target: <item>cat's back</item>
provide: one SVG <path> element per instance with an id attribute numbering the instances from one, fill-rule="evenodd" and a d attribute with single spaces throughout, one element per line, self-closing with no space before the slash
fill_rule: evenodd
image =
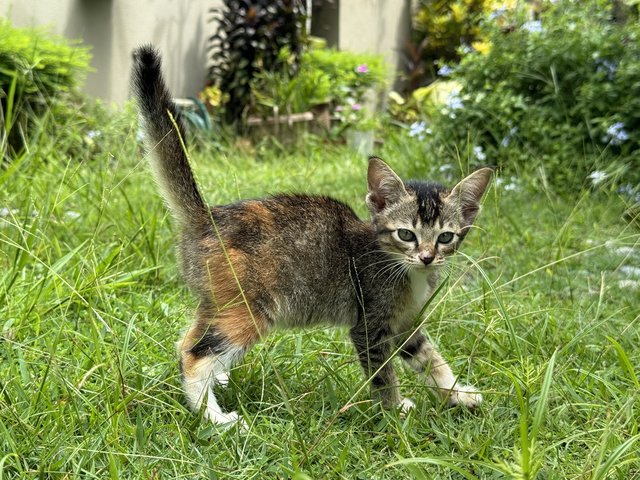
<path id="1" fill-rule="evenodd" d="M 182 247 L 183 270 L 189 284 L 206 296 L 210 281 L 216 288 L 225 283 L 236 283 L 235 275 L 246 290 L 259 297 L 256 301 L 264 304 L 266 309 L 288 312 L 305 323 L 313 323 L 335 311 L 352 310 L 353 279 L 350 271 L 354 258 L 361 254 L 362 247 L 376 240 L 372 225 L 360 220 L 350 206 L 329 197 L 297 194 L 282 194 L 263 199 L 247 200 L 211 208 L 211 220 L 209 229 L 199 235 L 183 234 Z M 233 266 L 233 273 L 222 275 L 230 262 Z"/>
<path id="2" fill-rule="evenodd" d="M 262 199 L 245 200 L 232 204 L 212 207 L 212 216 L 222 240 L 237 248 L 251 253 L 259 248 L 270 247 L 296 251 L 301 254 L 307 245 L 315 249 L 331 247 L 338 241 L 342 248 L 346 248 L 351 236 L 361 230 L 366 230 L 366 226 L 349 206 L 331 197 L 299 194 L 281 194 Z"/>

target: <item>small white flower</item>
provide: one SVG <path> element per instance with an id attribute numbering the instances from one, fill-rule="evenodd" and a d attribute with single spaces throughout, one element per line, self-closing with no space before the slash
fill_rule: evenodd
<path id="1" fill-rule="evenodd" d="M 82 216 L 81 215 L 81 214 L 77 212 L 68 210 L 70 211 L 65 211 L 65 216 L 70 219 L 76 219 Z"/>
<path id="2" fill-rule="evenodd" d="M 591 180 L 593 185 L 595 186 L 599 184 L 603 181 L 604 181 L 607 176 L 606 172 L 602 171 L 594 171 L 588 176 Z"/>
<path id="3" fill-rule="evenodd" d="M 628 265 L 624 265 L 619 268 L 620 272 L 628 277 L 640 277 L 640 267 L 637 267 Z"/>
<path id="4" fill-rule="evenodd" d="M 619 288 L 624 289 L 635 290 L 640 288 L 640 281 L 636 280 L 619 280 L 618 283 Z"/>
<path id="5" fill-rule="evenodd" d="M 474 146 L 473 149 L 473 153 L 476 159 L 482 162 L 486 160 L 486 154 L 483 150 L 482 146 Z"/>
<path id="6" fill-rule="evenodd" d="M 505 191 L 520 191 L 520 186 L 515 176 L 511 176 L 508 180 L 502 177 L 497 177 L 495 181 L 495 185 Z"/>
<path id="7" fill-rule="evenodd" d="M 539 33 L 543 32 L 543 29 L 541 21 L 537 20 L 533 20 L 525 23 L 522 25 L 521 29 L 530 33 Z"/>

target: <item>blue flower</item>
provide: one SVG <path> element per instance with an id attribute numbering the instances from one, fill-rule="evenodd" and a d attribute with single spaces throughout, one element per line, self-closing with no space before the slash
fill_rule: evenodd
<path id="1" fill-rule="evenodd" d="M 616 63 L 609 60 L 603 59 L 597 59 L 596 62 L 596 72 L 602 72 L 606 73 L 608 80 L 613 80 L 617 71 L 618 67 Z"/>
<path id="2" fill-rule="evenodd" d="M 619 145 L 629 139 L 629 134 L 624 130 L 625 126 L 623 122 L 617 122 L 608 127 L 607 132 L 603 139 L 605 142 L 609 142 L 613 145 Z"/>
<path id="3" fill-rule="evenodd" d="M 631 184 L 626 184 L 621 186 L 617 190 L 617 192 L 628 197 L 632 201 L 636 203 L 640 203 L 640 189 L 637 187 L 634 188 Z"/>
<path id="4" fill-rule="evenodd" d="M 421 121 L 419 122 L 415 122 L 410 125 L 409 136 L 412 137 L 416 137 L 420 140 L 424 140 L 426 134 L 431 134 L 432 130 L 426 127 L 426 122 Z"/>
<path id="5" fill-rule="evenodd" d="M 495 20 L 500 17 L 506 13 L 506 9 L 505 7 L 501 7 L 491 12 L 488 17 L 491 20 Z"/>
<path id="6" fill-rule="evenodd" d="M 537 20 L 532 20 L 534 21 L 529 21 L 523 24 L 521 28 L 523 28 L 521 29 L 530 33 L 539 33 L 543 32 L 543 29 L 541 21 Z"/>
<path id="7" fill-rule="evenodd" d="M 457 92 L 453 92 L 448 96 L 447 103 L 447 107 L 452 110 L 456 110 L 461 109 L 464 107 L 462 100 Z"/>
<path id="8" fill-rule="evenodd" d="M 516 127 L 512 127 L 506 136 L 502 139 L 501 144 L 502 147 L 508 147 L 510 143 L 513 136 L 517 134 L 518 130 L 518 128 Z"/>
<path id="9" fill-rule="evenodd" d="M 455 72 L 455 69 L 447 65 L 444 65 L 438 69 L 437 74 L 440 76 L 445 77 L 450 75 Z"/>

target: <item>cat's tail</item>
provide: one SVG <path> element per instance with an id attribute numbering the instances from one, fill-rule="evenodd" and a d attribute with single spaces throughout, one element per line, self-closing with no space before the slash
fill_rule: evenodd
<path id="1" fill-rule="evenodd" d="M 150 45 L 144 45 L 135 50 L 133 56 L 134 62 L 132 78 L 132 88 L 139 107 L 146 143 L 150 151 L 152 171 L 164 198 L 173 214 L 183 228 L 196 227 L 209 220 L 209 211 L 199 191 L 191 169 L 186 151 L 185 136 L 185 129 L 162 75 L 160 54 Z"/>

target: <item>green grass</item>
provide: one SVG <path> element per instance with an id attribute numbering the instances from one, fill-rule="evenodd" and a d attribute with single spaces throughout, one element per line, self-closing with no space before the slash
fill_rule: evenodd
<path id="1" fill-rule="evenodd" d="M 231 387 L 219 393 L 224 408 L 240 410 L 249 424 L 248 432 L 217 430 L 188 411 L 182 397 L 173 341 L 190 321 L 195 302 L 179 278 L 171 242 L 176 233 L 147 170 L 131 116 L 125 114 L 105 125 L 91 150 L 75 125 L 60 125 L 57 136 L 44 135 L 22 156 L 0 172 L 0 261 L 0 478 L 323 478 L 367 479 L 372 478 L 540 478 L 621 479 L 640 478 L 639 291 L 620 282 L 630 279 L 622 266 L 637 266 L 640 260 L 639 229 L 624 218 L 625 199 L 609 192 L 584 190 L 578 198 L 531 188 L 536 179 L 520 178 L 518 192 L 492 186 L 475 230 L 469 237 L 426 321 L 428 332 L 462 379 L 479 387 L 486 401 L 476 413 L 439 406 L 418 376 L 400 366 L 402 391 L 418 405 L 405 419 L 371 405 L 346 331 L 335 329 L 278 332 L 254 349 L 232 373 Z M 201 149 L 192 153 L 197 175 L 210 203 L 221 203 L 283 191 L 326 193 L 348 202 L 364 217 L 366 159 L 343 147 L 329 146 L 310 138 L 294 149 L 264 144 L 251 153 L 232 148 Z M 446 160 L 425 157 L 419 144 L 392 135 L 380 153 L 403 176 L 443 177 L 437 170 Z"/>

